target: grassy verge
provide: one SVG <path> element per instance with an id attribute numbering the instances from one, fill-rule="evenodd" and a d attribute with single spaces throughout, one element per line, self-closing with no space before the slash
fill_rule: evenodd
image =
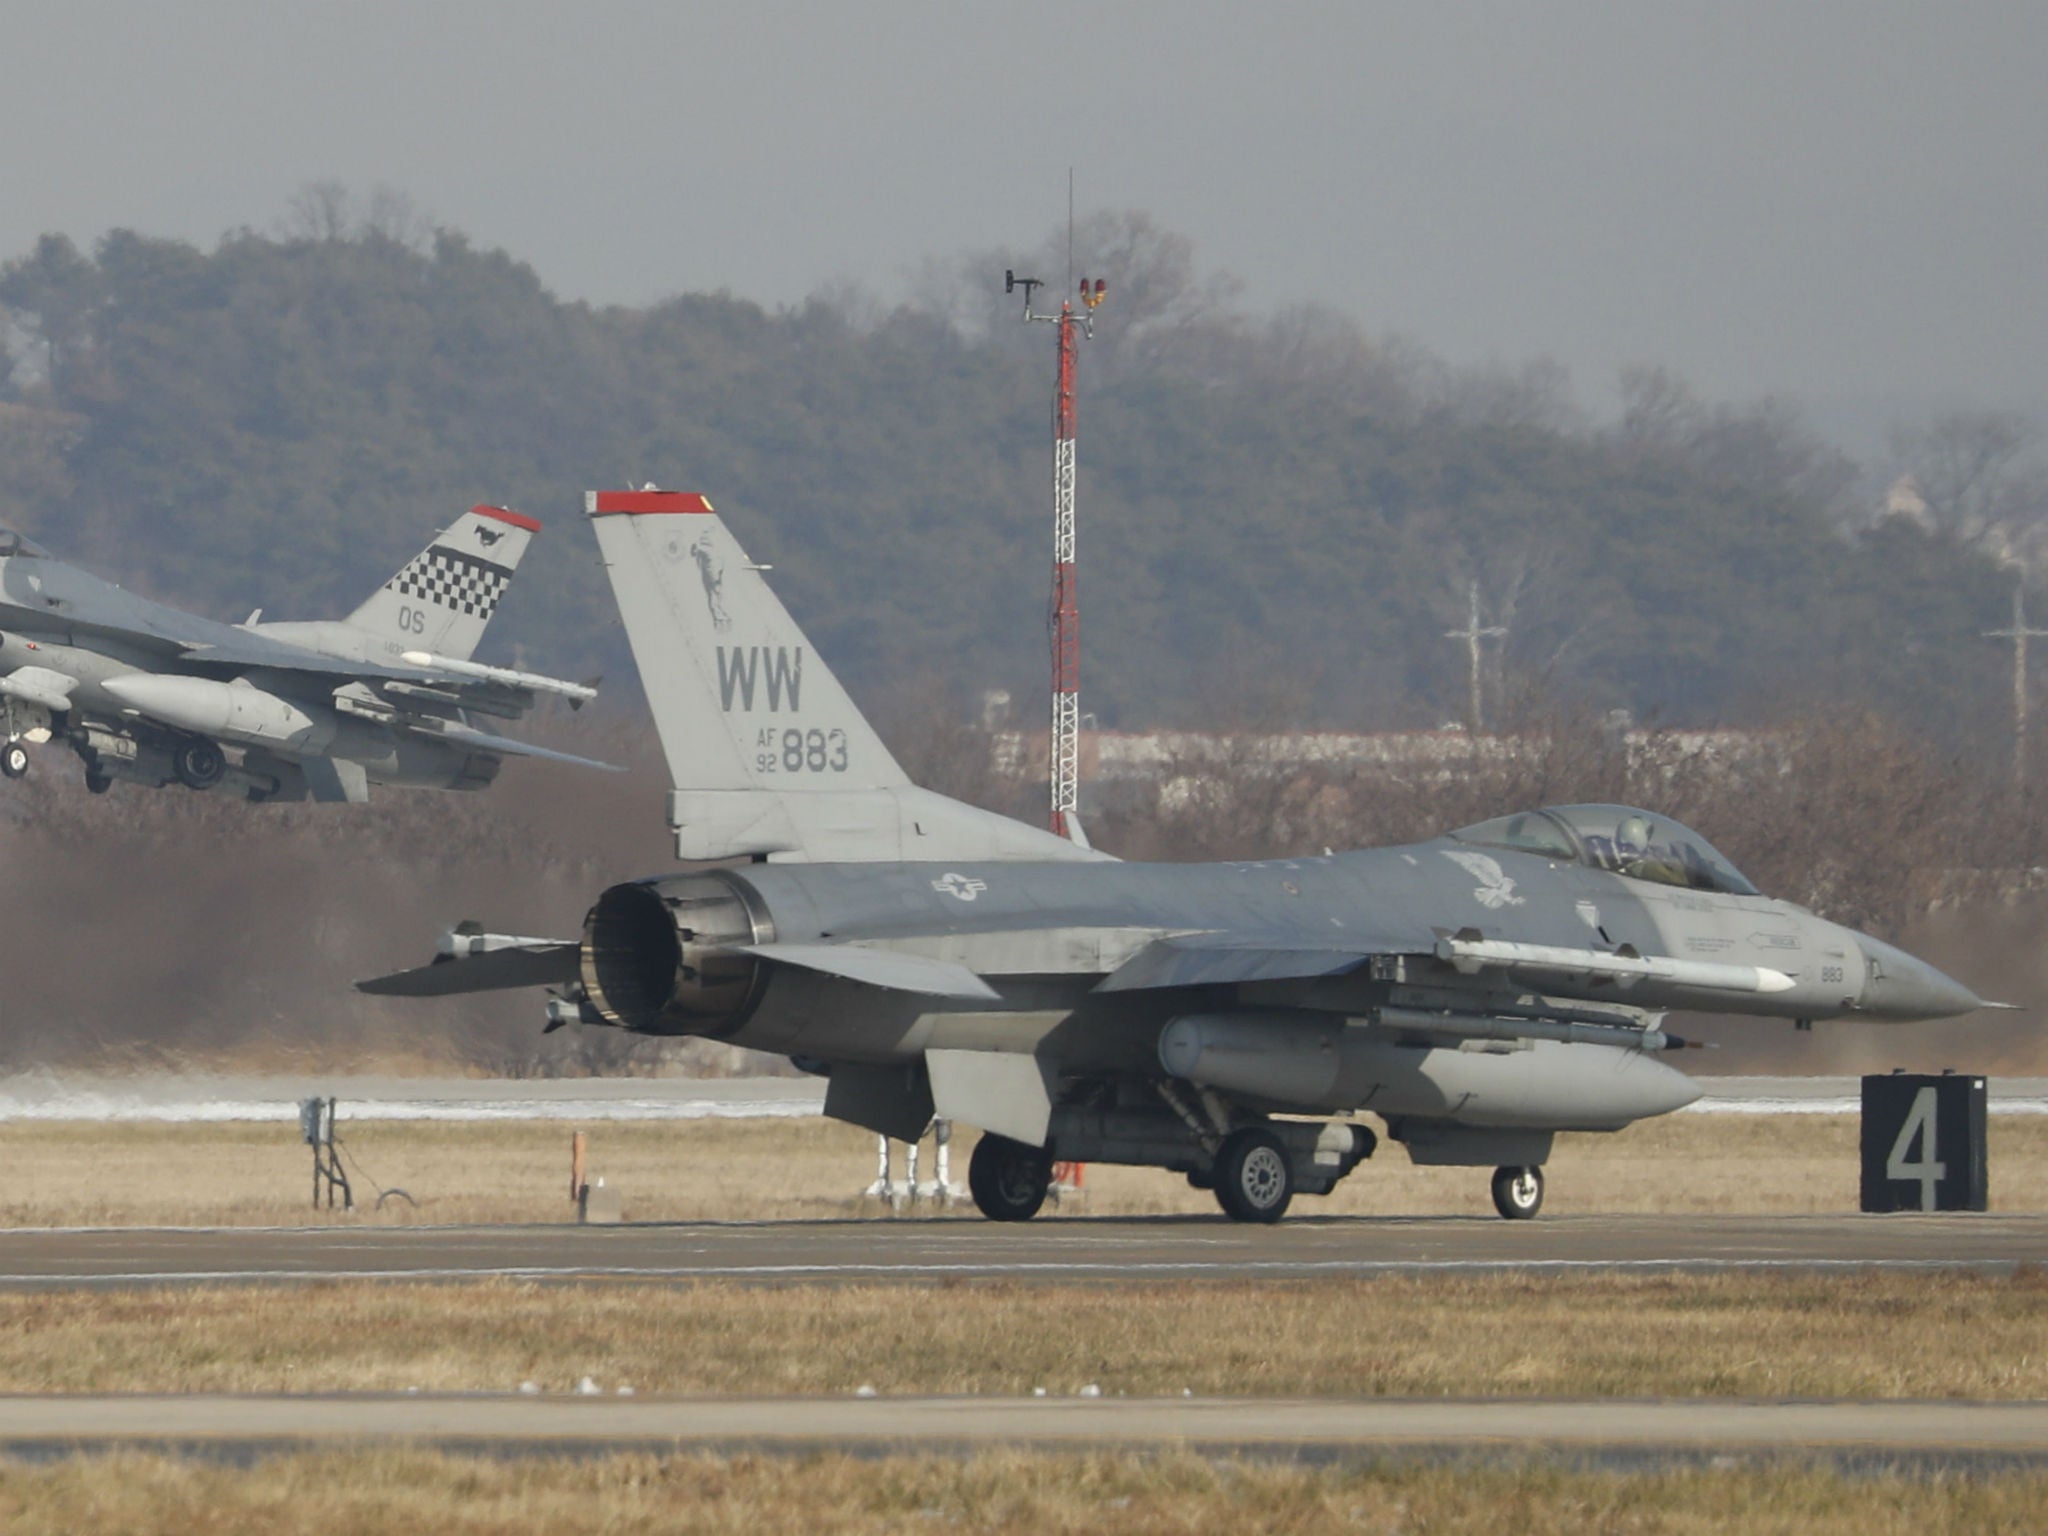
<path id="1" fill-rule="evenodd" d="M 588 1375 L 604 1389 L 685 1394 L 847 1394 L 865 1385 L 892 1394 L 1068 1394 L 1092 1383 L 1109 1395 L 1718 1397 L 2048 1399 L 2048 1275 L 2030 1269 L 2002 1278 L 1963 1273 L 1507 1276 L 1115 1287 L 1042 1287 L 1008 1284 L 829 1287 L 338 1283 L 313 1286 L 35 1293 L 0 1295 L 0 1392 L 513 1391 L 526 1382 L 564 1392 Z"/>
<path id="2" fill-rule="evenodd" d="M 2048 1497 L 2048 1475 L 2032 1473 L 1959 1478 L 1854 1477 L 1793 1462 L 1749 1468 L 1626 1473 L 1468 1463 L 1327 1467 L 1205 1461 L 1191 1456 L 985 1454 L 968 1457 L 796 1458 L 619 1455 L 591 1460 L 489 1461 L 399 1449 L 273 1456 L 244 1471 L 143 1454 L 81 1459 L 40 1467 L 0 1466 L 0 1525 L 15 1536 L 95 1530 L 376 1536 L 432 1530 L 471 1534 L 799 1531 L 821 1535 L 937 1530 L 1058 1536 L 1077 1533 L 1391 1532 L 1507 1532 L 1533 1536 L 1738 1530 L 1763 1536 L 1921 1536 L 1925 1531 L 2032 1531 Z"/>
<path id="3" fill-rule="evenodd" d="M 310 1155 L 289 1124 L 111 1124 L 18 1122 L 0 1125 L 0 1227 L 59 1225 L 275 1225 L 313 1221 L 538 1222 L 568 1220 L 569 1126 L 559 1123 L 349 1122 L 344 1104 L 342 1131 L 355 1167 L 359 1210 L 350 1217 L 310 1209 Z M 1550 1168 L 1548 1207 L 1554 1213 L 1797 1213 L 1856 1209 L 1856 1120 L 1847 1116 L 1761 1116 L 1675 1115 L 1610 1136 L 1562 1136 Z M 796 1120 L 602 1123 L 590 1127 L 591 1171 L 622 1192 L 628 1220 L 795 1219 L 856 1213 L 875 1171 L 875 1137 L 834 1121 Z M 1414 1168 L 1397 1146 L 1387 1146 L 1326 1199 L 1303 1199 L 1303 1213 L 1490 1215 L 1486 1169 Z M 1991 1121 L 1989 1150 L 1993 1209 L 2020 1211 L 2048 1208 L 2048 1117 L 1999 1116 Z M 1213 1198 L 1158 1170 L 1096 1166 L 1087 1171 L 1085 1198 L 1066 1208 L 1092 1214 L 1213 1212 Z M 964 1135 L 954 1149 L 952 1177 L 963 1183 L 972 1136 Z M 378 1187 L 403 1187 L 412 1199 L 370 1209 Z M 920 1177 L 931 1175 L 929 1142 Z"/>

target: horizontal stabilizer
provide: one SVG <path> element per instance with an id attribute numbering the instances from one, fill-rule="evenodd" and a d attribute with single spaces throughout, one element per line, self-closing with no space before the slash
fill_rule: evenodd
<path id="1" fill-rule="evenodd" d="M 734 947 L 737 952 L 750 954 L 770 962 L 826 974 L 880 988 L 937 997 L 980 1001 L 999 1000 L 1000 995 L 971 970 L 950 962 L 892 951 L 852 945 L 808 944 L 763 944 Z"/>
<path id="2" fill-rule="evenodd" d="M 1304 947 L 1281 938 L 1256 940 L 1220 934 L 1196 934 L 1162 938 L 1151 943 L 1095 987 L 1100 993 L 1334 976 L 1353 970 L 1375 953 L 1415 952 L 1414 943 L 1352 942 L 1340 948 Z"/>
<path id="3" fill-rule="evenodd" d="M 505 755 L 532 758 L 613 772 L 624 771 L 618 766 L 517 740 L 453 721 L 438 722 L 434 728 L 419 732 L 441 740 L 460 743 L 484 751 Z"/>
<path id="4" fill-rule="evenodd" d="M 429 965 L 355 983 L 357 990 L 371 995 L 426 997 L 540 986 L 566 985 L 579 980 L 581 943 L 577 940 L 537 940 L 512 947 L 493 949 L 458 960 L 443 954 Z"/>

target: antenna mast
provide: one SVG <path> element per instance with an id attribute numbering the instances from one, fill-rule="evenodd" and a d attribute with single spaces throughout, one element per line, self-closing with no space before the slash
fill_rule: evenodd
<path id="1" fill-rule="evenodd" d="M 1479 582 L 1473 581 L 1468 584 L 1469 617 L 1465 628 L 1446 632 L 1445 637 L 1464 641 L 1468 650 L 1469 676 L 1468 723 L 1472 739 L 1476 741 L 1484 729 L 1482 681 L 1482 644 L 1485 640 L 1503 638 L 1508 632 L 1505 627 L 1480 625 Z"/>
<path id="2" fill-rule="evenodd" d="M 1077 346 L 1081 337 L 1092 337 L 1092 313 L 1106 298 L 1106 281 L 1081 279 L 1078 288 L 1079 314 L 1072 299 L 1063 302 L 1057 314 L 1034 311 L 1033 291 L 1045 283 L 1005 270 L 1005 294 L 1024 289 L 1024 321 L 1055 323 L 1058 343 L 1057 383 L 1054 404 L 1054 559 L 1050 617 L 1052 691 L 1049 751 L 1049 821 L 1053 831 L 1085 845 L 1087 839 L 1078 819 L 1079 743 L 1079 628 L 1075 536 Z"/>
<path id="3" fill-rule="evenodd" d="M 2015 583 L 2012 626 L 2006 629 L 1984 632 L 1984 638 L 2011 639 L 2014 647 L 2013 692 L 2013 745 L 2012 778 L 2015 789 L 2023 789 L 2026 782 L 2028 719 L 2028 661 L 2029 639 L 2048 638 L 2048 630 L 2030 627 L 2027 621 L 2024 603 L 2024 578 Z"/>

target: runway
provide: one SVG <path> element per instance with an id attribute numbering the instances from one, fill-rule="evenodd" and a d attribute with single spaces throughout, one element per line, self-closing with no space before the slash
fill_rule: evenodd
<path id="1" fill-rule="evenodd" d="M 35 1072 L 0 1076 L 0 1122 L 295 1123 L 301 1099 L 336 1097 L 343 1122 L 563 1120 L 585 1122 L 801 1117 L 822 1115 L 824 1084 L 819 1078 L 655 1078 L 493 1079 L 330 1075 L 80 1074 Z M 1683 1114 L 1856 1114 L 1860 1108 L 1860 1081 L 1853 1077 L 1701 1077 L 1696 1079 L 1703 1095 Z M 2048 1115 L 2048 1078 L 1991 1078 L 1988 1109 L 1992 1115 Z"/>
<path id="2" fill-rule="evenodd" d="M 1182 1448 L 1198 1453 L 1313 1460 L 1500 1453 L 1640 1464 L 1792 1454 L 1881 1466 L 2039 1465 L 2048 1458 L 2048 1403 L 1462 1400 L 866 1398 L 569 1398 L 364 1394 L 340 1396 L 0 1396 L 0 1456 L 41 1458 L 74 1452 L 149 1448 L 237 1461 L 265 1452 L 397 1442 L 498 1455 L 713 1451 L 954 1454 L 998 1447 L 1080 1451 Z"/>
<path id="3" fill-rule="evenodd" d="M 1052 1218 L 1021 1224 L 942 1218 L 598 1226 L 35 1229 L 0 1232 L 0 1289 L 30 1289 L 366 1279 L 392 1281 L 485 1279 L 788 1282 L 995 1280 L 1051 1283 L 1310 1278 L 1422 1272 L 1892 1268 L 1966 1267 L 1997 1272 L 2048 1260 L 2048 1214 L 2017 1215 L 1581 1216 L 1511 1222 L 1490 1218 L 1303 1218 L 1271 1227 L 1242 1225 L 1220 1217 Z"/>
<path id="4" fill-rule="evenodd" d="M 486 1456 L 593 1455 L 621 1452 L 960 1454 L 1000 1447 L 1040 1450 L 1183 1449 L 1199 1454 L 1328 1461 L 1507 1455 L 1627 1468 L 1792 1457 L 1924 1473 L 2048 1466 L 2048 1403 L 1034 1398 L 697 1398 L 409 1393 L 269 1396 L 116 1394 L 0 1397 L 0 1457 L 37 1459 L 131 1448 L 241 1463 L 276 1451 L 400 1442 Z M 1209 1216 L 1130 1219 L 1061 1216 L 1013 1226 L 970 1217 L 594 1226 L 27 1230 L 0 1233 L 0 1289 L 33 1290 L 328 1281 L 457 1281 L 496 1278 L 591 1284 L 998 1282 L 1053 1285 L 1363 1278 L 1381 1274 L 1966 1267 L 1994 1272 L 2048 1260 L 2048 1214 L 1923 1216 L 1442 1218 L 1311 1218 L 1254 1228 Z"/>

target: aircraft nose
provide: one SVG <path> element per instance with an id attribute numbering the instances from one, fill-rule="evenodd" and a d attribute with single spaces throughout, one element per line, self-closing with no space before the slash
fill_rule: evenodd
<path id="1" fill-rule="evenodd" d="M 1949 1017 L 1975 1011 L 1985 1004 L 1968 988 L 1931 965 L 1895 947 L 1862 935 L 1857 941 L 1866 958 L 1866 983 L 1858 1005 L 1859 1013 L 1885 1020 L 1902 1022 Z"/>

